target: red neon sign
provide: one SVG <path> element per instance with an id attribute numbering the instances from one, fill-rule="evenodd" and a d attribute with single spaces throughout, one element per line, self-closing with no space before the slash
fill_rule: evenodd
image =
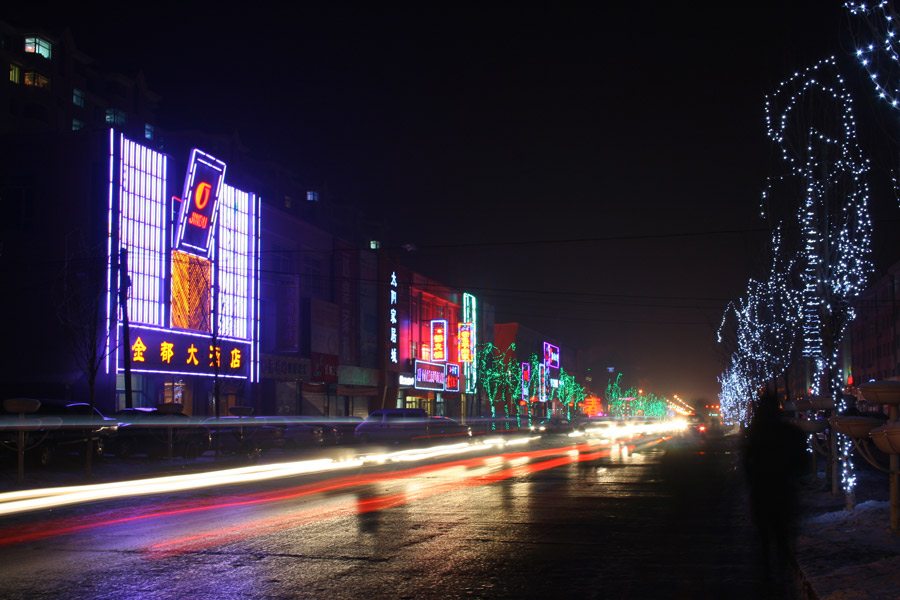
<path id="1" fill-rule="evenodd" d="M 447 320 L 431 320 L 431 343 L 432 345 L 431 360 L 437 362 L 442 362 L 447 360 L 446 341 L 446 334 Z"/>
<path id="2" fill-rule="evenodd" d="M 460 323 L 458 326 L 458 335 L 457 339 L 458 349 L 458 358 L 460 363 L 473 363 L 471 340 L 471 325 L 467 323 Z"/>

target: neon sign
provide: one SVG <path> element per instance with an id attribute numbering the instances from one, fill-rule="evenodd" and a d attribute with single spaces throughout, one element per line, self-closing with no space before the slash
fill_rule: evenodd
<path id="1" fill-rule="evenodd" d="M 466 393 L 475 393 L 477 389 L 477 361 L 475 360 L 477 352 L 477 331 L 476 298 L 472 294 L 463 293 L 463 319 L 466 324 L 471 324 L 470 345 L 473 354 L 471 362 L 463 362 L 463 371 L 465 378 L 465 389 Z"/>
<path id="2" fill-rule="evenodd" d="M 443 391 L 445 389 L 446 375 L 446 365 L 419 360 L 415 361 L 415 388 L 419 389 Z"/>
<path id="3" fill-rule="evenodd" d="M 447 321 L 443 319 L 438 319 L 430 321 L 431 331 L 431 360 L 438 362 L 445 362 L 447 359 L 447 344 L 446 339 Z"/>
<path id="4" fill-rule="evenodd" d="M 173 208 L 167 156 L 136 143 L 111 129 L 109 133 L 109 180 L 107 314 L 110 325 L 106 372 L 123 372 L 124 351 L 130 352 L 133 371 L 208 376 L 218 367 L 221 376 L 259 380 L 259 257 L 260 207 L 259 196 L 233 188 L 224 182 L 225 164 L 198 150 L 192 151 L 184 186 L 184 197 L 174 221 L 170 218 Z M 123 342 L 117 290 L 122 277 L 129 277 L 128 312 L 132 332 L 127 349 Z M 128 249 L 128 273 L 118 271 L 120 249 Z M 172 332 L 166 339 L 158 339 L 156 332 Z M 192 340 L 184 346 L 179 340 Z"/>
<path id="5" fill-rule="evenodd" d="M 550 368 L 560 368 L 560 355 L 559 348 L 545 341 L 543 344 L 544 363 Z"/>
<path id="6" fill-rule="evenodd" d="M 527 402 L 530 396 L 529 390 L 530 386 L 531 366 L 529 363 L 521 363 L 521 396 L 523 402 Z"/>
<path id="7" fill-rule="evenodd" d="M 459 323 L 458 327 L 457 344 L 457 353 L 459 362 L 465 364 L 473 362 L 472 345 L 473 324 L 469 323 Z"/>
<path id="8" fill-rule="evenodd" d="M 398 282 L 396 272 L 391 272 L 389 296 L 389 342 L 388 346 L 390 363 L 397 364 L 399 361 L 398 316 L 397 306 L 398 304 Z"/>
<path id="9" fill-rule="evenodd" d="M 458 364 L 451 363 L 447 363 L 446 368 L 445 391 L 452 392 L 458 392 L 460 388 L 460 369 Z"/>
<path id="10" fill-rule="evenodd" d="M 225 174 L 225 163 L 197 149 L 193 148 L 184 185 L 183 199 L 177 221 L 178 227 L 173 248 L 205 257 L 209 256 L 213 229 L 211 223 L 215 222 L 217 205 Z"/>
<path id="11" fill-rule="evenodd" d="M 547 377 L 546 373 L 547 369 L 546 364 L 540 364 L 538 369 L 539 373 L 538 384 L 539 382 L 539 398 L 540 402 L 547 402 Z"/>
<path id="12" fill-rule="evenodd" d="M 133 340 L 130 350 L 132 362 L 132 373 L 159 373 L 189 375 L 209 377 L 214 376 L 245 379 L 249 374 L 251 349 L 249 341 L 221 338 L 217 338 L 214 345 L 210 337 L 199 332 L 193 332 L 152 328 L 143 326 L 132 326 Z M 119 364 L 122 364 L 122 353 L 126 350 L 122 347 L 119 351 Z"/>

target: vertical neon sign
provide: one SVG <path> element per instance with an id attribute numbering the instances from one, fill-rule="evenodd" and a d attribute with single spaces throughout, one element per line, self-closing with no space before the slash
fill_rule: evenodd
<path id="1" fill-rule="evenodd" d="M 471 337 L 472 331 L 472 323 L 458 323 L 457 348 L 458 361 L 463 364 L 474 362 L 473 361 Z"/>
<path id="2" fill-rule="evenodd" d="M 463 363 L 463 372 L 466 382 L 465 389 L 466 393 L 475 393 L 477 388 L 477 337 L 476 298 L 472 294 L 463 293 L 463 321 L 470 326 L 469 343 L 473 356 L 473 360 L 467 363 Z"/>
<path id="3" fill-rule="evenodd" d="M 447 359 L 447 344 L 446 340 L 447 320 L 441 319 L 437 319 L 430 322 L 431 328 L 431 360 L 438 362 L 445 362 Z"/>
<path id="4" fill-rule="evenodd" d="M 521 398 L 523 402 L 527 402 L 530 396 L 529 390 L 530 386 L 531 365 L 528 363 L 521 363 Z"/>
<path id="5" fill-rule="evenodd" d="M 398 300 L 398 284 L 396 272 L 391 273 L 389 296 L 389 358 L 391 363 L 396 364 L 399 362 L 399 355 L 398 314 L 397 310 Z"/>

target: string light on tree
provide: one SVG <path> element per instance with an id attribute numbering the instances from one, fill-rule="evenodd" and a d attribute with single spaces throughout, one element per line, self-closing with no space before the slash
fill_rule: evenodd
<path id="1" fill-rule="evenodd" d="M 869 191 L 866 179 L 870 166 L 858 146 L 852 100 L 832 56 L 784 81 L 766 100 L 767 134 L 781 151 L 785 172 L 770 179 L 763 195 L 762 212 L 775 223 L 792 224 L 799 235 L 786 246 L 794 253 L 801 291 L 802 355 L 814 361 L 816 369 L 811 394 L 827 393 L 840 411 L 846 408 L 841 394 L 842 378 L 837 360 L 840 344 L 854 315 L 851 303 L 864 289 L 872 269 L 869 259 L 872 227 L 868 206 Z M 841 435 L 840 443 L 844 469 L 843 486 L 848 492 L 855 484 L 848 440 Z"/>

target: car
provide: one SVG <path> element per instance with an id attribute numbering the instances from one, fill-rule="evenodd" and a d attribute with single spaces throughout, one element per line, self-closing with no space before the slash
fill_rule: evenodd
<path id="1" fill-rule="evenodd" d="M 69 402 L 52 399 L 38 400 L 39 404 L 36 410 L 26 415 L 20 420 L 18 415 L 5 411 L 0 436 L 0 445 L 6 450 L 17 452 L 18 429 L 23 422 L 27 429 L 24 437 L 27 459 L 42 466 L 48 466 L 57 456 L 73 453 L 85 454 L 89 438 L 92 442 L 92 453 L 95 458 L 103 457 L 109 439 L 118 426 L 116 420 L 104 416 L 99 410 L 87 403 Z"/>
<path id="2" fill-rule="evenodd" d="M 210 449 L 224 454 L 245 456 L 250 462 L 255 462 L 263 452 L 282 445 L 283 430 L 268 424 L 263 418 L 248 416 L 224 416 L 207 418 L 201 423 L 210 430 Z"/>
<path id="3" fill-rule="evenodd" d="M 575 425 L 576 429 L 585 433 L 607 433 L 620 426 L 625 424 L 614 417 L 601 417 L 583 417 L 576 420 Z"/>
<path id="4" fill-rule="evenodd" d="M 313 417 L 299 417 L 305 423 L 322 427 L 325 445 L 350 444 L 356 442 L 354 433 L 359 424 L 363 422 L 363 417 L 325 417 L 321 418 Z"/>
<path id="5" fill-rule="evenodd" d="M 152 457 L 160 457 L 169 456 L 171 443 L 171 455 L 183 457 L 188 460 L 192 460 L 200 456 L 210 448 L 211 435 L 208 428 L 194 421 L 181 411 L 181 404 L 170 403 L 153 408 L 134 408 L 117 411 L 113 416 L 118 422 L 117 432 L 110 439 L 109 447 L 112 453 L 121 458 L 125 458 L 143 454 Z"/>
<path id="6" fill-rule="evenodd" d="M 573 422 L 568 419 L 557 417 L 552 417 L 540 421 L 534 426 L 534 430 L 539 433 L 546 434 L 568 434 L 575 431 L 575 426 Z"/>
<path id="7" fill-rule="evenodd" d="M 395 443 L 404 442 L 427 435 L 427 425 L 428 415 L 424 409 L 381 409 L 374 411 L 361 423 L 357 426 L 354 432 L 355 439 L 360 443 L 383 442 Z"/>
<path id="8" fill-rule="evenodd" d="M 284 416 L 258 417 L 268 427 L 274 428 L 273 434 L 272 445 L 263 450 L 276 448 L 286 451 L 290 451 L 305 447 L 319 447 L 325 444 L 324 426 L 304 421 L 297 417 Z"/>
<path id="9" fill-rule="evenodd" d="M 472 436 L 472 432 L 470 427 L 450 418 L 441 416 L 432 416 L 427 419 L 425 435 L 420 437 L 414 437 L 413 440 L 445 441 L 463 441 L 468 442 Z"/>

